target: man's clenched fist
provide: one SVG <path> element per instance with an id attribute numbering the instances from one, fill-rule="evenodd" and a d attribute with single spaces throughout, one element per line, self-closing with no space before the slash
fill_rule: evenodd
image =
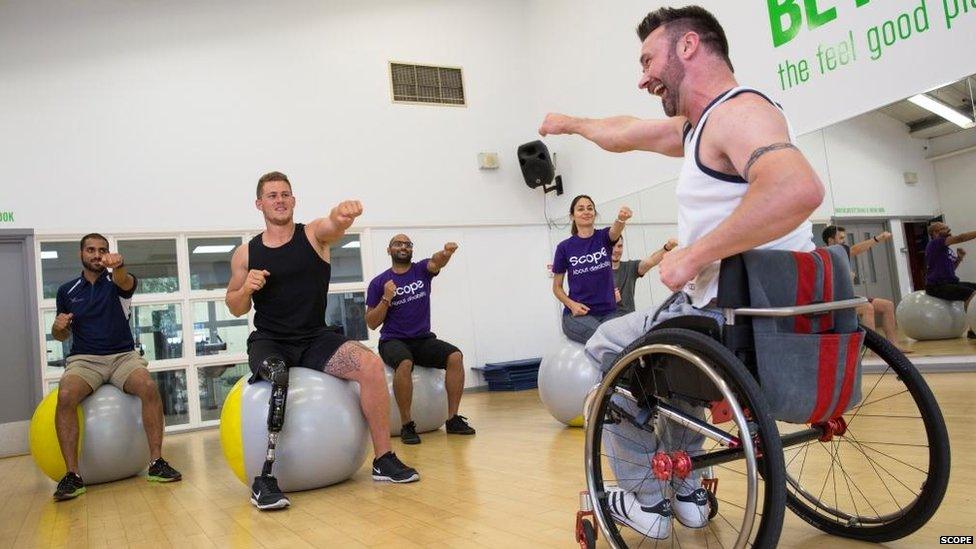
<path id="1" fill-rule="evenodd" d="M 250 269 L 244 283 L 244 288 L 248 293 L 252 294 L 260 290 L 265 286 L 267 277 L 270 275 L 270 272 L 264 270 Z"/>

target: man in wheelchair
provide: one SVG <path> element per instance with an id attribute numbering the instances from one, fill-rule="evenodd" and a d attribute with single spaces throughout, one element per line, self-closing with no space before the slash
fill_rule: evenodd
<path id="1" fill-rule="evenodd" d="M 589 120 L 550 112 L 540 128 L 540 134 L 577 134 L 614 153 L 638 150 L 685 158 L 677 185 L 679 248 L 666 255 L 660 265 L 661 281 L 675 293 L 659 310 L 638 311 L 603 324 L 585 346 L 588 353 L 608 369 L 622 350 L 660 323 L 679 316 L 704 316 L 723 324 L 723 313 L 717 306 L 720 260 L 751 249 L 772 249 L 808 252 L 814 249 L 809 217 L 822 202 L 825 189 L 812 167 L 796 146 L 794 134 L 781 107 L 759 91 L 737 84 L 724 31 L 713 15 L 698 6 L 662 8 L 649 13 L 639 26 L 641 75 L 638 87 L 662 99 L 666 120 L 646 120 L 624 116 Z M 708 521 L 709 505 L 698 479 L 691 476 L 679 482 L 639 483 L 608 495 L 615 520 L 625 522 L 653 538 L 668 537 L 671 513 L 687 527 L 704 527 Z M 628 463 L 646 463 L 646 455 L 655 451 L 644 441 L 615 437 L 613 468 L 618 479 L 638 478 L 647 472 L 628 470 Z M 691 454 L 702 445 L 702 436 L 675 426 L 660 436 L 678 442 Z M 685 412 L 694 413 L 696 406 L 687 402 Z M 626 421 L 615 427 L 626 430 Z M 634 497 L 640 506 L 631 506 Z"/>

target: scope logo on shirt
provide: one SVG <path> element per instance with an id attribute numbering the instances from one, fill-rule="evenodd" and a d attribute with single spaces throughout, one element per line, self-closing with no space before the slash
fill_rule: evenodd
<path id="1" fill-rule="evenodd" d="M 595 253 L 569 257 L 569 261 L 572 266 L 576 266 L 591 263 L 598 263 L 607 257 L 607 252 L 606 248 L 603 248 Z"/>
<path id="2" fill-rule="evenodd" d="M 413 294 L 419 290 L 424 289 L 425 285 L 423 281 L 416 281 L 407 285 L 396 288 L 394 295 L 396 296 L 400 296 Z"/>

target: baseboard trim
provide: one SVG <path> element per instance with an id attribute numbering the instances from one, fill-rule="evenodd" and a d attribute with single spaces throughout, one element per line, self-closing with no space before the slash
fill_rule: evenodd
<path id="1" fill-rule="evenodd" d="M 29 454 L 29 420 L 0 424 L 0 458 Z"/>

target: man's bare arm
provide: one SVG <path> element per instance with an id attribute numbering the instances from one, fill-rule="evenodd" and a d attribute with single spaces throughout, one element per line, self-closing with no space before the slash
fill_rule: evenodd
<path id="1" fill-rule="evenodd" d="M 953 245 L 965 242 L 976 239 L 976 231 L 972 231 L 970 232 L 962 233 L 958 235 L 952 235 L 946 238 L 946 245 Z"/>
<path id="2" fill-rule="evenodd" d="M 355 219 L 363 213 L 363 205 L 358 201 L 344 201 L 333 207 L 328 216 L 315 219 L 307 225 L 318 243 L 326 246 L 339 240 L 352 225 Z"/>
<path id="3" fill-rule="evenodd" d="M 647 151 L 674 157 L 683 156 L 683 131 L 686 119 L 682 117 L 676 117 L 660 120 L 645 120 L 629 116 L 618 116 L 600 119 L 579 118 L 556 113 L 549 113 L 538 131 L 541 136 L 552 135 L 573 134 L 581 136 L 610 152 Z"/>

